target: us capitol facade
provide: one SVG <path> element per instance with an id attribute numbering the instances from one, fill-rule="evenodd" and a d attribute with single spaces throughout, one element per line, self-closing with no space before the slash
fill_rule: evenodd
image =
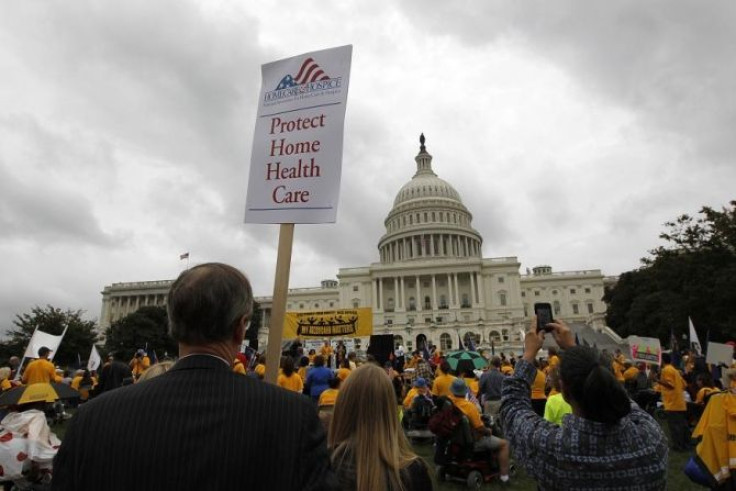
<path id="1" fill-rule="evenodd" d="M 422 134 L 415 175 L 398 191 L 391 210 L 384 221 L 386 232 L 378 241 L 379 262 L 362 267 L 339 269 L 336 280 L 323 280 L 320 287 L 289 289 L 286 311 L 303 311 L 348 308 L 371 307 L 373 312 L 374 334 L 393 334 L 395 343 L 411 350 L 428 341 L 444 350 L 457 349 L 460 340 L 472 337 L 476 345 L 519 351 L 535 302 L 547 302 L 552 304 L 555 315 L 581 327 L 620 341 L 617 335 L 605 325 L 604 286 L 616 281 L 597 270 L 555 272 L 547 265 L 534 267 L 522 275 L 517 257 L 482 257 L 482 235 L 472 227 L 472 215 L 455 189 L 447 182 L 436 175 Z M 116 320 L 146 305 L 165 305 L 166 294 L 173 280 L 113 283 L 104 288 L 100 326 L 103 332 Z M 272 297 L 256 297 L 264 313 L 262 327 L 259 333 L 259 347 L 266 345 Z M 355 338 L 356 347 L 367 347 L 367 338 Z"/>

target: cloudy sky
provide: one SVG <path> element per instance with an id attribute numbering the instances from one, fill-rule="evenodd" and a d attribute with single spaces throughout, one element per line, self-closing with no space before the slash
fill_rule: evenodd
<path id="1" fill-rule="evenodd" d="M 397 1 L 348 2 L 339 0 L 262 2 L 173 0 L 81 1 L 70 2 L 5 1 L 0 16 L 0 329 L 9 327 L 15 314 L 43 304 L 86 310 L 90 319 L 99 317 L 102 287 L 115 282 L 174 278 L 185 265 L 178 255 L 190 251 L 192 263 L 216 260 L 235 264 L 249 274 L 257 295 L 272 294 L 278 226 L 242 223 L 261 64 L 315 50 L 352 43 L 353 60 L 345 128 L 343 176 L 337 224 L 296 226 L 290 287 L 315 286 L 342 267 L 364 266 L 379 259 L 376 246 L 397 190 L 414 174 L 419 132 L 425 133 L 435 172 L 458 189 L 482 236 L 484 257 L 518 256 L 523 268 L 549 263 L 556 270 L 600 268 L 609 276 L 633 269 L 658 241 L 663 222 L 706 205 L 719 207 L 736 198 L 736 137 L 736 63 L 736 6 L 733 2 L 667 1 Z"/>

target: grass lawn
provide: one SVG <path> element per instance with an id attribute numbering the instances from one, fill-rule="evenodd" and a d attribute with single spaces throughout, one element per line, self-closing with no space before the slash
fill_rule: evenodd
<path id="1" fill-rule="evenodd" d="M 682 470 L 691 454 L 675 452 L 671 451 L 669 455 L 669 470 L 667 480 L 667 490 L 672 491 L 704 489 L 699 487 L 690 481 L 684 474 Z M 532 491 L 536 490 L 536 482 L 527 476 L 522 466 L 517 464 L 517 471 L 509 485 L 502 486 L 499 481 L 492 481 L 484 485 L 483 489 L 527 490 Z M 433 456 L 434 449 L 431 444 L 414 445 L 415 452 L 422 457 L 429 466 L 431 471 L 434 471 Z M 467 489 L 463 482 L 435 482 L 435 490 L 458 490 Z M 52 426 L 52 431 L 62 440 L 69 422 L 63 422 Z M 666 430 L 666 425 L 663 420 L 658 420 Z"/>

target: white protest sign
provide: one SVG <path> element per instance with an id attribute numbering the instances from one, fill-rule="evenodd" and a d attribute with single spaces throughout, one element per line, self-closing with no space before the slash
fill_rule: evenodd
<path id="1" fill-rule="evenodd" d="M 631 352 L 631 357 L 633 362 L 640 362 L 651 363 L 661 365 L 661 346 L 658 338 L 650 338 L 646 337 L 630 336 L 628 340 Z"/>
<path id="2" fill-rule="evenodd" d="M 707 348 L 706 363 L 713 364 L 718 364 L 722 363 L 729 367 L 730 367 L 733 361 L 733 348 L 731 345 L 709 342 Z"/>
<path id="3" fill-rule="evenodd" d="M 335 223 L 339 194 L 342 159 L 344 121 L 351 61 L 352 45 L 308 53 L 262 66 L 262 82 L 252 152 L 244 222 L 253 223 Z"/>

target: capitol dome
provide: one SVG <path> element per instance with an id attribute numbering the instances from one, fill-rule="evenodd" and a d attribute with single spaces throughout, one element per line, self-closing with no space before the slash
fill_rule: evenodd
<path id="1" fill-rule="evenodd" d="M 420 138 L 420 151 L 415 158 L 417 169 L 412 179 L 401 188 L 397 194 L 392 208 L 385 221 L 386 233 L 380 240 L 378 246 L 382 263 L 388 263 L 419 260 L 475 257 L 481 258 L 482 239 L 479 233 L 471 227 L 472 215 L 463 204 L 459 193 L 447 182 L 436 175 L 432 169 L 432 156 L 426 151 L 424 134 Z"/>

